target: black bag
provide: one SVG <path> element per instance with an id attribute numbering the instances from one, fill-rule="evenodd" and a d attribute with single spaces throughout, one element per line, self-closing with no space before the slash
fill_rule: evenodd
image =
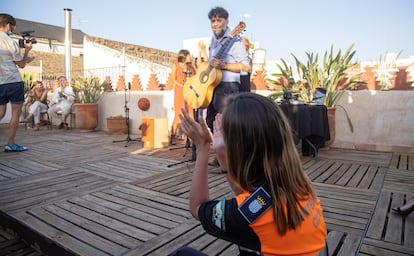
<path id="1" fill-rule="evenodd" d="M 239 92 L 250 92 L 251 90 L 250 78 L 251 74 L 249 73 L 240 73 L 240 83 Z"/>

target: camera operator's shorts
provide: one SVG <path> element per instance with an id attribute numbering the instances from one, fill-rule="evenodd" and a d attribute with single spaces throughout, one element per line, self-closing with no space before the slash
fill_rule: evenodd
<path id="1" fill-rule="evenodd" d="M 15 83 L 0 84 L 0 105 L 4 105 L 8 103 L 10 101 L 12 105 L 13 104 L 20 104 L 24 103 L 24 86 L 23 82 L 13 82 Z"/>

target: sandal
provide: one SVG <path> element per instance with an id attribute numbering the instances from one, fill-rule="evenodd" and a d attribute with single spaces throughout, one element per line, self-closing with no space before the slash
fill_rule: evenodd
<path id="1" fill-rule="evenodd" d="M 410 200 L 405 204 L 401 206 L 396 208 L 392 208 L 392 210 L 396 213 L 400 215 L 407 215 L 414 211 L 414 198 Z"/>
<path id="2" fill-rule="evenodd" d="M 210 173 L 219 174 L 226 174 L 227 172 L 227 171 L 223 169 L 219 166 L 219 167 L 209 170 Z"/>
<path id="3" fill-rule="evenodd" d="M 213 158 L 215 159 L 213 161 L 208 163 L 209 166 L 215 167 L 219 167 L 220 166 L 217 158 Z"/>

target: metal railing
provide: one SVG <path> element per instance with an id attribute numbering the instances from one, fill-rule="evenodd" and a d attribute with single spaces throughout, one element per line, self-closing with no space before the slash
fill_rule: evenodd
<path id="1" fill-rule="evenodd" d="M 120 76 L 124 75 L 125 70 L 125 66 L 115 66 L 113 67 L 108 67 L 88 69 L 76 70 L 72 70 L 71 72 L 71 76 L 72 80 L 75 80 L 80 77 L 86 78 L 87 77 L 91 77 L 91 76 L 99 78 L 100 81 L 108 80 L 108 79 L 113 82 L 115 81 L 116 82 Z M 52 81 L 57 80 L 57 78 L 61 76 L 65 76 L 66 72 L 64 71 L 60 71 L 62 72 L 44 73 L 41 74 L 42 81 L 46 82 L 47 81 Z"/>

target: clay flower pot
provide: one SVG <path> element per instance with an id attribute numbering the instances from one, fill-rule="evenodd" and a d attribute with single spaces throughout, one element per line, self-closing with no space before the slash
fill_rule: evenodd
<path id="1" fill-rule="evenodd" d="M 95 131 L 95 130 L 98 125 L 98 103 L 86 103 L 82 104 L 80 103 L 76 103 L 74 104 L 75 112 L 75 116 L 76 128 L 78 129 L 82 132 L 91 132 Z"/>

